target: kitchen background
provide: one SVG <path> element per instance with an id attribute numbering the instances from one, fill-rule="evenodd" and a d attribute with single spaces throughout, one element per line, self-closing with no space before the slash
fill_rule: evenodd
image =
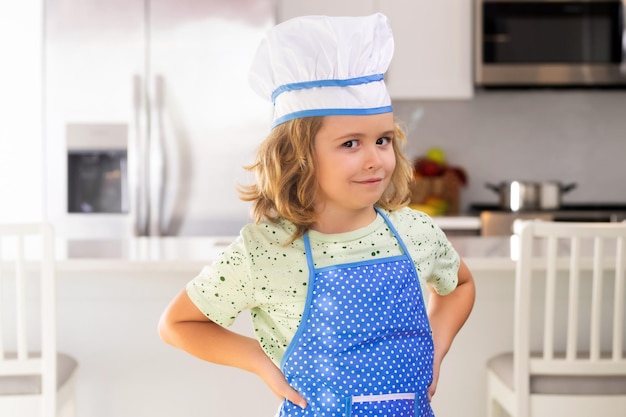
<path id="1" fill-rule="evenodd" d="M 347 2 L 338 7 L 338 14 L 356 9 L 364 13 L 375 5 L 391 16 L 397 40 L 395 61 L 405 68 L 398 78 L 392 66 L 390 84 L 396 115 L 407 125 L 409 141 L 407 151 L 410 157 L 416 157 L 432 146 L 444 148 L 450 162 L 465 168 L 469 177 L 469 185 L 462 189 L 462 205 L 465 209 L 472 203 L 497 203 L 497 195 L 485 187 L 484 183 L 515 179 L 530 180 L 559 180 L 565 183 L 577 183 L 579 187 L 564 195 L 564 202 L 626 202 L 626 163 L 626 92 L 622 90 L 579 89 L 571 90 L 484 90 L 471 88 L 471 7 L 464 2 L 449 1 L 439 6 L 430 4 L 428 11 L 407 2 L 397 2 L 388 10 L 384 9 L 385 2 Z M 5 58 L 0 79 L 0 190 L 1 194 L 0 219 L 7 221 L 37 220 L 45 217 L 44 179 L 48 174 L 41 168 L 44 157 L 42 88 L 44 9 L 41 3 L 33 0 L 14 5 L 3 2 L 0 12 L 0 44 Z M 278 10 L 284 17 L 307 12 L 305 4 L 279 3 Z M 408 7 L 413 9 L 413 31 L 407 31 L 406 17 L 393 19 L 394 14 L 399 12 L 392 7 L 402 10 Z M 241 165 L 250 159 L 220 159 L 224 165 Z M 455 18 L 445 11 L 447 7 L 458 8 Z M 431 45 L 423 38 L 429 34 L 438 41 Z M 428 17 L 444 19 L 448 26 Z M 332 7 L 322 2 L 317 8 Z"/>

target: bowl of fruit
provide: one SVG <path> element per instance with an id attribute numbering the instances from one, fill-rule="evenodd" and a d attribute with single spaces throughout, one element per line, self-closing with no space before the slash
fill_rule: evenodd
<path id="1" fill-rule="evenodd" d="M 411 184 L 411 196 L 410 207 L 423 212 L 432 216 L 455 215 L 460 212 L 460 189 L 468 184 L 468 177 L 466 172 L 462 167 L 449 164 L 445 151 L 440 147 L 429 148 L 426 153 L 414 159 L 413 164 L 413 180 Z"/>

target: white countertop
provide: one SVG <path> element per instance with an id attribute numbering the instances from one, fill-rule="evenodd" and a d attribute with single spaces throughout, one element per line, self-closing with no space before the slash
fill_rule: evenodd
<path id="1" fill-rule="evenodd" d="M 235 236 L 212 236 L 210 237 L 142 237 L 119 240 L 68 240 L 58 239 L 56 245 L 59 268 L 63 270 L 83 269 L 89 266 L 116 270 L 123 269 L 168 268 L 176 270 L 197 270 L 211 261 L 222 250 L 234 240 Z M 509 254 L 508 238 L 481 238 L 474 236 L 470 237 L 450 237 L 463 258 L 472 257 L 476 259 L 465 262 L 475 263 L 480 259 L 492 262 L 498 259 L 497 264 L 511 268 Z M 480 218 L 469 216 L 442 216 L 432 218 L 443 229 L 466 230 L 480 230 Z"/>
<path id="2" fill-rule="evenodd" d="M 134 272 L 147 273 L 154 271 L 180 272 L 191 275 L 197 274 L 204 266 L 212 262 L 216 255 L 234 240 L 235 236 L 217 236 L 213 237 L 143 237 L 115 240 L 74 240 L 56 239 L 56 248 L 57 270 L 61 272 L 68 271 Z M 449 240 L 465 262 L 472 271 L 514 272 L 519 237 L 514 235 L 509 237 L 449 236 Z M 35 253 L 36 249 L 26 247 L 26 260 L 33 257 L 28 253 Z M 564 256 L 570 251 L 565 243 L 560 247 Z M 592 253 L 592 247 L 582 246 L 583 254 Z M 544 252 L 539 247 L 538 252 Z M 587 263 L 585 258 L 583 265 Z"/>
<path id="3" fill-rule="evenodd" d="M 144 237 L 121 240 L 57 240 L 56 249 L 59 271 L 73 271 L 94 269 L 116 271 L 147 271 L 152 269 L 197 272 L 236 238 L 231 236 L 220 236 L 218 237 Z M 514 263 L 511 257 L 511 240 L 506 237 L 472 237 L 458 236 L 449 239 L 470 268 L 493 270 L 514 270 Z"/>
<path id="4" fill-rule="evenodd" d="M 436 216 L 432 219 L 439 227 L 445 230 L 475 230 L 478 232 L 482 227 L 481 220 L 479 216 Z"/>

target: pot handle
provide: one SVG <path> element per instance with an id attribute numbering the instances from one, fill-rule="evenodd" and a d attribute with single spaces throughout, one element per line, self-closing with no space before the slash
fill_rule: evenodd
<path id="1" fill-rule="evenodd" d="M 568 192 L 576 188 L 578 184 L 574 183 L 570 183 L 572 184 L 562 185 L 561 188 L 561 192 L 564 193 Z"/>
<path id="2" fill-rule="evenodd" d="M 489 183 L 485 183 L 486 188 L 487 188 L 497 193 L 499 193 L 502 188 L 502 186 L 500 186 L 493 184 Z"/>

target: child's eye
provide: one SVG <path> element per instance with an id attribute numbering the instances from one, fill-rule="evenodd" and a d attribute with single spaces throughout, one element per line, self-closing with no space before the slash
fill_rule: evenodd
<path id="1" fill-rule="evenodd" d="M 358 142 L 357 140 L 351 140 L 346 142 L 345 142 L 341 145 L 345 147 L 351 148 L 356 146 Z"/>
<path id="2" fill-rule="evenodd" d="M 390 143 L 391 142 L 391 138 L 387 137 L 382 137 L 376 140 L 378 141 L 376 143 L 379 145 L 385 145 Z"/>

